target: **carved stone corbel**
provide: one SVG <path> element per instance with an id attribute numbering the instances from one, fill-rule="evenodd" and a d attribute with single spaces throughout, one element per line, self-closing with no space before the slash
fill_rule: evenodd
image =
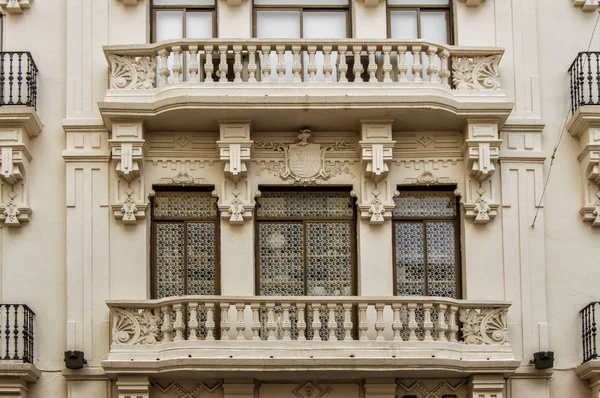
<path id="1" fill-rule="evenodd" d="M 464 131 L 465 143 L 463 151 L 465 157 L 467 186 L 463 204 L 466 219 L 474 219 L 474 223 L 487 223 L 496 217 L 499 205 L 494 198 L 494 189 L 497 185 L 493 179 L 500 153 L 500 146 L 502 142 L 498 134 L 498 124 L 494 121 L 468 121 Z"/>
<path id="2" fill-rule="evenodd" d="M 362 201 L 358 206 L 361 213 L 361 217 L 369 220 L 370 224 L 383 224 L 385 220 L 391 218 L 394 205 L 390 191 L 385 180 L 389 172 L 389 165 L 393 156 L 393 148 L 396 142 L 392 140 L 392 120 L 362 120 L 361 139 L 359 143 L 361 150 L 361 157 L 364 163 L 365 177 L 365 181 L 363 182 Z M 382 191 L 379 187 L 380 184 L 386 188 Z"/>
<path id="3" fill-rule="evenodd" d="M 222 217 L 228 219 L 231 224 L 243 224 L 245 219 L 251 219 L 254 205 L 251 201 L 249 186 L 247 168 L 247 164 L 250 160 L 253 141 L 250 140 L 250 121 L 234 121 L 220 123 L 220 139 L 217 143 L 219 150 L 220 158 L 225 164 L 223 170 L 225 178 L 223 185 L 223 192 L 220 199 L 219 207 Z"/>
<path id="4" fill-rule="evenodd" d="M 7 13 L 16 14 L 22 14 L 24 9 L 30 9 L 32 0 L 0 0 L 0 6 L 3 12 Z"/>
<path id="5" fill-rule="evenodd" d="M 145 141 L 143 137 L 143 124 L 138 122 L 113 123 L 112 139 L 108 140 L 116 175 L 114 187 L 115 196 L 113 204 L 111 205 L 115 218 L 122 220 L 124 224 L 136 224 L 137 220 L 145 218 L 148 206 L 144 191 L 143 176 L 143 170 L 145 147 Z"/>

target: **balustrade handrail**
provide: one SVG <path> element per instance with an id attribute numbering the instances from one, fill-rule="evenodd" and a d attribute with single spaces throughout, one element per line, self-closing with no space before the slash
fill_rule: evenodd
<path id="1" fill-rule="evenodd" d="M 595 312 L 596 314 L 596 307 L 600 302 L 600 301 L 592 301 L 581 310 L 579 312 L 581 317 L 582 335 L 581 333 L 582 341 L 583 363 L 598 357 L 597 350 L 597 326 Z"/>
<path id="2" fill-rule="evenodd" d="M 0 106 L 23 105 L 37 109 L 37 84 L 38 68 L 30 52 L 26 51 L 2 51 L 0 54 Z"/>
<path id="3" fill-rule="evenodd" d="M 33 364 L 34 350 L 34 322 L 35 314 L 30 307 L 24 304 L 0 304 L 0 360 L 21 361 L 25 363 Z"/>
<path id="4" fill-rule="evenodd" d="M 600 51 L 586 51 L 578 53 L 568 70 L 570 81 L 570 96 L 571 112 L 573 115 L 579 107 L 585 105 L 600 105 Z"/>

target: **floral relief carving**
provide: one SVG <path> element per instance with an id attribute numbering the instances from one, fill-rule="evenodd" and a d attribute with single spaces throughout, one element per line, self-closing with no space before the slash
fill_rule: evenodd
<path id="1" fill-rule="evenodd" d="M 255 148 L 284 152 L 285 158 L 284 164 L 276 163 L 261 167 L 255 174 L 259 176 L 265 171 L 279 176 L 284 180 L 290 180 L 291 183 L 306 184 L 316 184 L 320 180 L 326 180 L 336 175 L 345 174 L 352 174 L 349 167 L 344 162 L 326 162 L 326 154 L 329 152 L 354 148 L 355 143 L 353 139 L 338 141 L 328 145 L 323 145 L 312 143 L 312 132 L 307 129 L 302 129 L 297 137 L 297 143 L 288 145 L 274 142 L 255 142 Z"/>
<path id="2" fill-rule="evenodd" d="M 141 56 L 143 57 L 127 56 L 109 55 L 110 69 L 110 89 L 124 90 L 147 89 L 154 89 L 156 80 L 156 60 L 152 57 Z"/>
<path id="3" fill-rule="evenodd" d="M 425 171 L 415 178 L 407 178 L 405 181 L 406 184 L 417 185 L 426 185 L 424 186 L 433 185 L 437 185 L 450 184 L 453 182 L 449 178 L 445 177 L 439 177 L 435 175 L 430 171 Z"/>
<path id="4" fill-rule="evenodd" d="M 459 319 L 462 324 L 462 333 L 465 344 L 478 345 L 476 344 L 495 345 L 508 344 L 508 333 L 506 323 L 506 317 L 507 309 L 503 308 L 465 309 L 464 308 L 459 310 Z"/>
<path id="5" fill-rule="evenodd" d="M 5 224 L 8 226 L 20 226 L 20 222 L 18 218 L 20 214 L 16 200 L 17 194 L 11 191 L 8 195 L 10 199 L 9 203 L 7 204 L 6 208 L 3 213 L 5 217 Z"/>
<path id="6" fill-rule="evenodd" d="M 152 309 L 124 309 L 114 308 L 112 311 L 113 320 L 112 333 L 112 341 L 116 344 L 139 345 L 149 345 L 156 344 L 160 341 L 159 332 L 160 315 Z"/>
<path id="7" fill-rule="evenodd" d="M 163 178 L 160 180 L 160 184 L 165 185 L 200 185 L 205 183 L 205 179 L 201 178 L 196 178 L 190 175 L 186 172 L 180 172 L 172 178 Z"/>
<path id="8" fill-rule="evenodd" d="M 493 218 L 495 214 L 491 214 L 492 208 L 487 200 L 484 196 L 485 191 L 481 187 L 477 191 L 478 197 L 475 202 L 474 207 L 474 211 L 476 214 L 474 221 L 476 223 L 487 223 Z"/>
<path id="9" fill-rule="evenodd" d="M 501 54 L 484 57 L 453 57 L 452 67 L 453 71 L 453 83 L 457 90 L 496 90 L 500 89 L 500 77 L 498 69 L 498 65 L 501 58 Z"/>
<path id="10" fill-rule="evenodd" d="M 376 190 L 372 191 L 373 198 L 370 203 L 369 212 L 371 213 L 370 224 L 380 224 L 384 223 L 385 219 L 384 218 L 384 214 L 386 210 L 383 203 L 379 197 L 381 193 L 379 190 L 375 189 Z"/>
<path id="11" fill-rule="evenodd" d="M 231 213 L 230 222 L 234 224 L 239 223 L 243 223 L 244 220 L 243 215 L 245 211 L 243 201 L 239 197 L 241 192 L 237 189 L 232 190 L 232 194 L 234 197 L 231 202 L 229 208 L 229 212 Z"/>
<path id="12" fill-rule="evenodd" d="M 138 209 L 134 199 L 131 197 L 134 192 L 132 189 L 128 188 L 124 193 L 128 196 L 125 200 L 121 209 L 122 215 L 122 220 L 124 224 L 136 224 L 136 219 L 135 215 L 138 211 Z"/>

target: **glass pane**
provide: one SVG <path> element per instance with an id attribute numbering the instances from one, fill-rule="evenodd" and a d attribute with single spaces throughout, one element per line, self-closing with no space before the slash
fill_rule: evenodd
<path id="1" fill-rule="evenodd" d="M 300 38 L 300 11 L 257 11 L 256 32 L 257 38 Z M 286 51 L 284 55 L 284 62 L 286 67 L 285 80 L 289 81 L 293 80 L 292 66 L 293 64 L 293 56 L 291 51 Z M 277 67 L 278 63 L 278 56 L 276 52 L 272 51 L 269 57 L 269 61 L 271 65 L 271 72 L 270 81 L 278 81 Z M 262 66 L 263 56 L 262 53 L 258 55 Z"/>
<path id="2" fill-rule="evenodd" d="M 443 11 L 425 11 L 421 10 L 421 38 L 443 44 L 448 44 L 448 38 L 447 29 L 448 25 L 447 16 L 447 12 Z"/>
<path id="3" fill-rule="evenodd" d="M 165 40 L 183 38 L 183 11 L 168 10 L 170 11 L 156 11 L 156 42 Z"/>
<path id="4" fill-rule="evenodd" d="M 428 296 L 440 296 L 444 297 L 457 298 L 457 289 L 456 260 L 455 229 L 454 222 L 427 222 L 426 224 L 428 275 Z"/>
<path id="5" fill-rule="evenodd" d="M 214 223 L 210 222 L 208 223 L 187 223 L 187 260 L 188 264 L 187 277 L 187 295 L 216 295 L 216 276 L 215 253 L 215 240 L 216 232 Z"/>
<path id="6" fill-rule="evenodd" d="M 306 224 L 306 240 L 307 296 L 345 296 L 352 295 L 352 269 L 351 226 L 349 222 L 339 223 L 312 222 Z"/>
<path id="7" fill-rule="evenodd" d="M 399 196 L 394 198 L 395 204 L 393 216 L 416 217 L 452 217 L 456 216 L 456 198 L 452 192 L 411 192 L 401 191 Z"/>
<path id="8" fill-rule="evenodd" d="M 256 5 L 287 5 L 310 6 L 319 6 L 342 5 L 349 5 L 349 0 L 255 0 L 254 3 Z"/>
<path id="9" fill-rule="evenodd" d="M 398 39 L 413 39 L 418 38 L 417 15 L 417 10 L 404 10 L 402 11 L 390 11 L 391 38 Z"/>
<path id="10" fill-rule="evenodd" d="M 449 0 L 388 0 L 388 5 L 411 5 L 415 6 L 428 5 L 449 5 Z"/>
<path id="11" fill-rule="evenodd" d="M 257 215 L 259 217 L 353 217 L 353 202 L 349 192 L 313 192 L 307 191 L 295 192 L 291 191 L 275 192 L 267 192 L 262 193 L 257 200 L 258 204 Z"/>
<path id="12" fill-rule="evenodd" d="M 395 225 L 395 249 L 396 271 L 396 287 L 398 295 L 425 295 L 424 242 L 423 222 L 397 222 Z"/>
<path id="13" fill-rule="evenodd" d="M 207 6 L 215 5 L 215 0 L 153 0 L 153 5 L 175 5 L 173 6 L 180 5 L 209 5 Z"/>
<path id="14" fill-rule="evenodd" d="M 340 39 L 347 38 L 347 13 L 344 11 L 338 11 L 334 12 L 303 12 L 303 38 L 338 38 Z M 325 81 L 325 76 L 323 72 L 323 67 L 325 62 L 323 53 L 320 50 L 316 55 L 317 73 L 316 77 L 318 81 Z M 337 66 L 338 52 L 332 52 L 331 57 L 332 70 L 331 74 L 334 81 L 337 81 Z M 305 51 L 304 56 L 304 66 L 309 64 L 308 55 Z M 306 67 L 304 69 L 304 81 L 308 81 L 308 71 Z"/>
<path id="15" fill-rule="evenodd" d="M 258 233 L 259 253 L 260 285 L 259 294 L 266 296 L 304 296 L 303 245 L 303 225 L 299 223 L 260 223 Z"/>
<path id="16" fill-rule="evenodd" d="M 192 12 L 188 11 L 186 15 L 186 38 L 213 38 L 213 12 Z"/>
<path id="17" fill-rule="evenodd" d="M 156 226 L 156 259 L 157 281 L 157 298 L 176 296 L 180 296 L 185 294 L 184 287 L 184 227 L 183 223 L 158 223 Z"/>
<path id="18" fill-rule="evenodd" d="M 168 191 L 164 192 L 156 192 L 154 202 L 154 216 L 159 217 L 181 217 L 204 218 L 217 218 L 217 213 L 216 203 L 217 198 L 213 197 L 211 192 L 179 192 L 175 191 L 171 192 Z"/>

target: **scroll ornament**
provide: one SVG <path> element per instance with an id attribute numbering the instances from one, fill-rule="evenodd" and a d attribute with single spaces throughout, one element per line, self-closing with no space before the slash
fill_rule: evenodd
<path id="1" fill-rule="evenodd" d="M 453 75 L 453 83 L 457 90 L 500 90 L 500 77 L 498 69 L 498 65 L 501 58 L 501 54 L 484 57 L 454 57 L 452 63 Z"/>
<path id="2" fill-rule="evenodd" d="M 160 341 L 159 332 L 160 315 L 153 310 L 147 309 L 120 309 L 116 308 L 112 310 L 113 320 L 112 341 L 116 344 L 139 345 L 149 345 L 156 344 Z"/>
<path id="3" fill-rule="evenodd" d="M 110 69 L 110 88 L 120 90 L 154 89 L 156 80 L 156 60 L 152 57 L 143 56 L 139 57 L 131 56 L 127 56 L 109 55 Z"/>
<path id="4" fill-rule="evenodd" d="M 508 333 L 506 323 L 506 317 L 507 309 L 503 308 L 499 308 L 493 309 L 489 308 L 477 309 L 470 309 L 466 308 L 459 311 L 459 319 L 462 324 L 462 333 L 465 344 L 474 345 L 502 345 L 508 343 Z"/>

